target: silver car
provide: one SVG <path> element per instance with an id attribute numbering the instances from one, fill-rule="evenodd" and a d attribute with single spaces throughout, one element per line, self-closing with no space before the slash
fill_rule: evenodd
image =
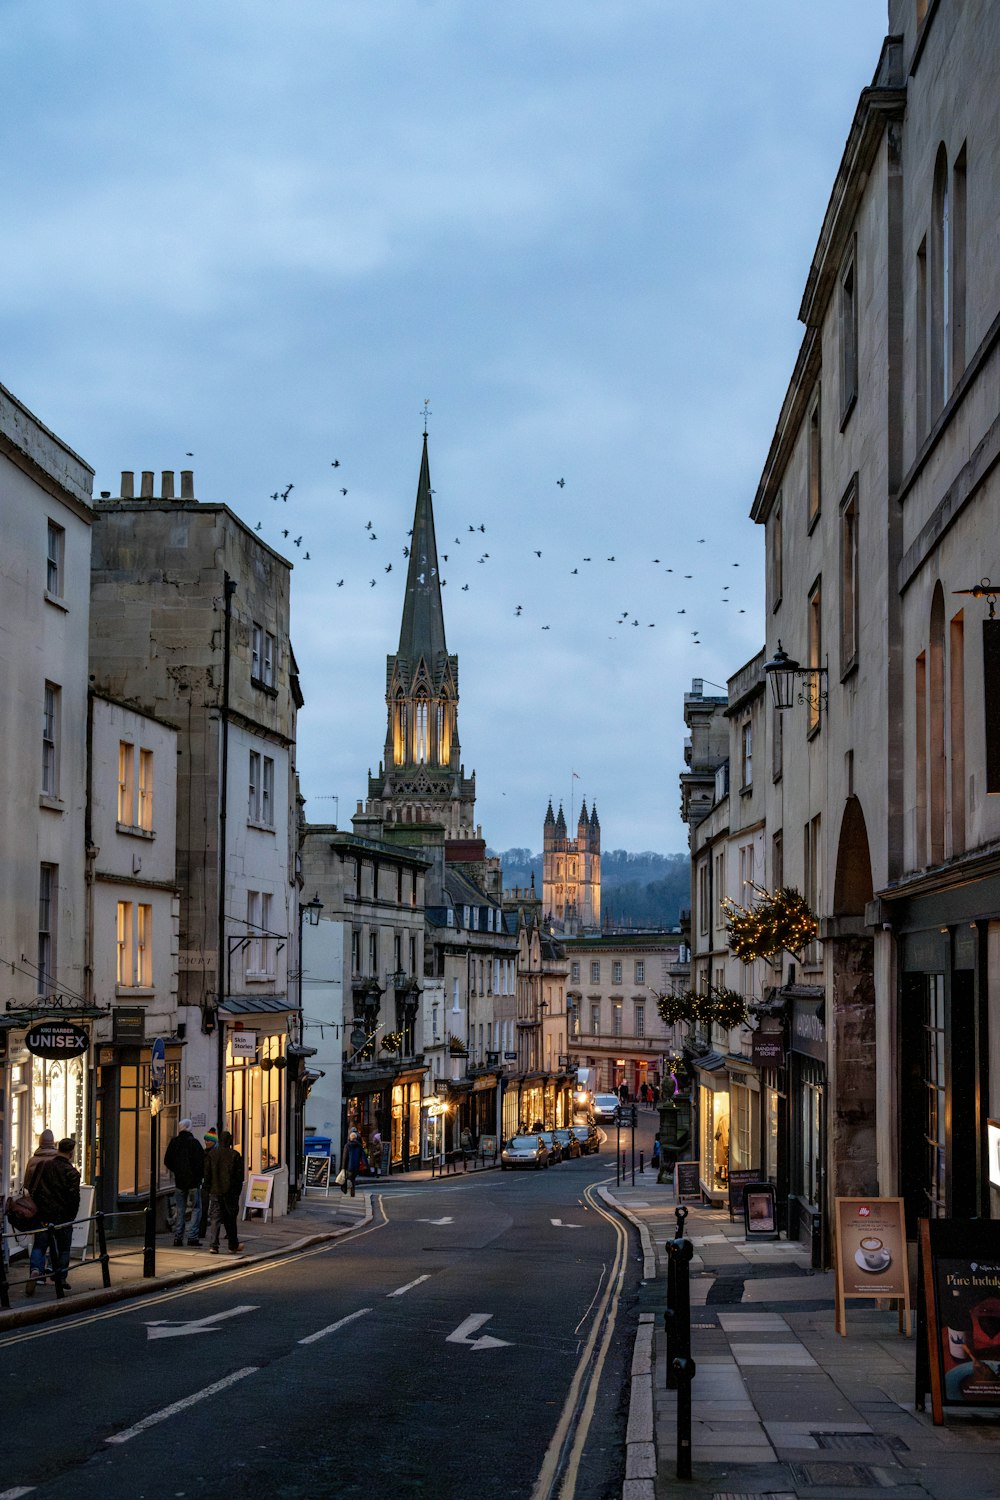
<path id="1" fill-rule="evenodd" d="M 513 1136 L 504 1146 L 501 1152 L 501 1170 L 524 1168 L 538 1169 L 549 1165 L 549 1150 L 539 1135 L 535 1134 Z"/>

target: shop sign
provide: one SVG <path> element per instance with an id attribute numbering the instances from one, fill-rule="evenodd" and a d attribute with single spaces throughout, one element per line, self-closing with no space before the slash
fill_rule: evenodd
<path id="1" fill-rule="evenodd" d="M 761 1178 L 760 1170 L 756 1168 L 748 1169 L 736 1169 L 730 1168 L 728 1177 L 729 1215 L 732 1222 L 737 1214 L 742 1215 L 743 1211 L 744 1192 L 747 1184 L 759 1182 Z"/>
<path id="2" fill-rule="evenodd" d="M 232 1031 L 230 1035 L 231 1052 L 234 1057 L 255 1058 L 257 1047 L 257 1032 L 243 1031 Z"/>
<path id="3" fill-rule="evenodd" d="M 677 1161 L 674 1170 L 674 1197 L 677 1204 L 687 1201 L 702 1201 L 702 1192 L 700 1178 L 700 1161 L 681 1162 Z"/>
<path id="4" fill-rule="evenodd" d="M 901 1328 L 903 1316 L 909 1309 L 909 1292 L 903 1200 L 899 1198 L 837 1198 L 834 1210 L 834 1231 L 837 1278 L 836 1291 L 836 1329 L 846 1337 L 846 1301 L 853 1299 L 888 1299 L 898 1302 Z"/>
<path id="5" fill-rule="evenodd" d="M 504 1057 L 505 1061 L 517 1061 L 517 1051 L 504 1051 Z"/>
<path id="6" fill-rule="evenodd" d="M 1000 1222 L 988 1220 L 940 1220 L 920 1220 L 919 1280 L 924 1316 L 918 1320 L 916 1359 L 916 1407 L 923 1411 L 927 1389 L 931 1392 L 934 1424 L 941 1425 L 944 1419 L 943 1407 L 1000 1407 Z"/>
<path id="7" fill-rule="evenodd" d="M 772 1183 L 758 1181 L 744 1184 L 743 1197 L 743 1208 L 745 1237 L 748 1241 L 755 1240 L 776 1240 L 780 1237 L 777 1222 L 775 1187 Z"/>
<path id="8" fill-rule="evenodd" d="M 46 1059 L 57 1059 L 78 1056 L 88 1051 L 90 1040 L 88 1030 L 70 1021 L 38 1021 L 25 1034 L 25 1046 L 32 1055 Z"/>
<path id="9" fill-rule="evenodd" d="M 794 997 L 791 1023 L 790 1049 L 826 1062 L 825 1027 L 821 1012 L 823 1001 L 819 999 L 806 999 Z"/>
<path id="10" fill-rule="evenodd" d="M 988 1175 L 991 1186 L 1000 1188 L 1000 1121 L 988 1118 L 987 1127 Z"/>
<path id="11" fill-rule="evenodd" d="M 476 1078 L 473 1084 L 473 1092 L 477 1092 L 489 1090 L 496 1088 L 496 1079 L 495 1074 Z"/>
<path id="12" fill-rule="evenodd" d="M 274 1179 L 272 1175 L 250 1174 L 247 1178 L 247 1185 L 242 1216 L 244 1220 L 259 1212 L 265 1222 L 269 1212 L 273 1220 L 272 1198 Z M 311 1160 L 317 1160 L 314 1156 Z"/>
<path id="13" fill-rule="evenodd" d="M 784 1063 L 784 1042 L 782 1034 L 757 1031 L 751 1036 L 751 1060 L 759 1067 L 781 1067 Z"/>
<path id="14" fill-rule="evenodd" d="M 145 1011 L 139 1008 L 121 1008 L 114 1011 L 112 1017 L 113 1040 L 118 1043 L 134 1043 L 141 1044 L 145 1039 Z"/>

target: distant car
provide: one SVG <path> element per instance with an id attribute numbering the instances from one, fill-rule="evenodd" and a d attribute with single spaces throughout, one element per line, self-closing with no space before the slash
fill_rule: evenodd
<path id="1" fill-rule="evenodd" d="M 501 1150 L 501 1170 L 528 1168 L 538 1169 L 549 1165 L 549 1150 L 538 1133 L 513 1136 Z"/>
<path id="2" fill-rule="evenodd" d="M 570 1133 L 576 1137 L 580 1144 L 582 1154 L 596 1154 L 600 1148 L 600 1140 L 596 1129 L 593 1123 L 578 1123 L 569 1127 Z"/>
<path id="3" fill-rule="evenodd" d="M 595 1098 L 593 1112 L 596 1123 L 600 1124 L 613 1123 L 619 1118 L 620 1100 L 616 1094 L 597 1094 Z"/>
<path id="4" fill-rule="evenodd" d="M 567 1127 L 558 1129 L 553 1132 L 561 1147 L 564 1160 L 579 1158 L 583 1153 L 581 1141 L 572 1129 Z"/>
<path id="5" fill-rule="evenodd" d="M 551 1130 L 540 1131 L 540 1138 L 544 1144 L 549 1154 L 549 1164 L 559 1164 L 563 1159 L 563 1153 L 561 1144 L 555 1132 Z"/>

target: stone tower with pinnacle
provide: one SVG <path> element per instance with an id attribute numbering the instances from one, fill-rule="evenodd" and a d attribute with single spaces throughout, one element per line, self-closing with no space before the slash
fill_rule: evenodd
<path id="1" fill-rule="evenodd" d="M 442 830 L 445 841 L 475 839 L 475 774 L 465 777 L 458 730 L 458 657 L 447 652 L 430 483 L 427 435 L 425 431 L 413 526 L 399 642 L 396 654 L 387 657 L 386 689 L 387 727 L 383 759 L 377 774 L 369 774 L 365 816 L 378 818 L 389 829 L 399 825 L 432 825 Z"/>
<path id="2" fill-rule="evenodd" d="M 543 826 L 543 884 L 542 907 L 546 920 L 566 934 L 599 929 L 601 920 L 600 825 L 595 804 L 588 815 L 586 799 L 582 802 L 575 838 L 570 838 L 562 805 L 555 815 L 550 798 Z"/>

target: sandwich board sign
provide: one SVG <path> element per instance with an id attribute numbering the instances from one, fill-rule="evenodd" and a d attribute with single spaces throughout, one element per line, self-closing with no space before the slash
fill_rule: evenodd
<path id="1" fill-rule="evenodd" d="M 834 1243 L 836 1267 L 836 1330 L 846 1337 L 846 1301 L 854 1299 L 884 1299 L 897 1302 L 900 1333 L 909 1317 L 910 1300 L 903 1200 L 899 1198 L 837 1197 L 834 1208 Z"/>
<path id="2" fill-rule="evenodd" d="M 931 1393 L 934 1425 L 944 1423 L 944 1407 L 1000 1409 L 1000 1222 L 993 1220 L 923 1220 L 919 1224 L 919 1273 L 920 1301 L 917 1333 L 915 1405 L 923 1411 L 928 1388 Z"/>

